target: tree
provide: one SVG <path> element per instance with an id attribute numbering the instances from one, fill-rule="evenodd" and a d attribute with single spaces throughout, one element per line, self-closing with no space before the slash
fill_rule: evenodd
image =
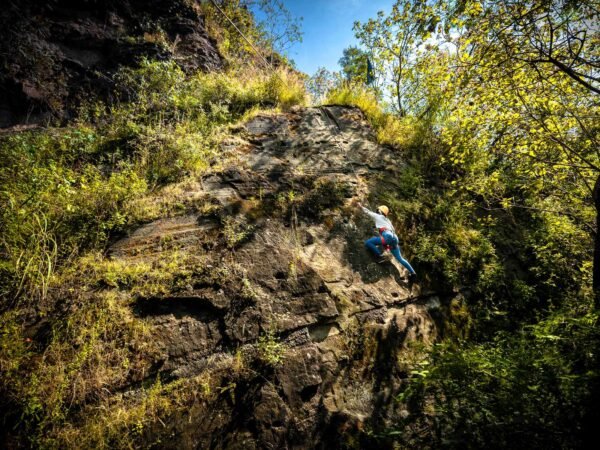
<path id="1" fill-rule="evenodd" d="M 245 4 L 256 12 L 259 17 L 259 27 L 268 42 L 275 51 L 281 54 L 285 54 L 294 43 L 302 42 L 302 34 L 301 25 L 304 18 L 293 16 L 281 0 L 245 0 Z"/>
<path id="2" fill-rule="evenodd" d="M 368 54 L 364 51 L 356 47 L 351 46 L 344 49 L 342 58 L 339 59 L 338 64 L 341 66 L 343 74 L 348 81 L 356 81 L 366 83 L 367 71 L 367 62 Z"/>
<path id="3" fill-rule="evenodd" d="M 218 25 L 216 32 L 220 34 L 220 49 L 224 56 L 236 61 L 256 61 L 257 65 L 273 65 L 275 61 L 282 59 L 289 64 L 285 57 L 285 52 L 296 42 L 302 42 L 301 22 L 303 18 L 293 16 L 281 0 L 211 0 L 203 5 L 205 12 L 210 18 L 209 23 Z"/>
<path id="4" fill-rule="evenodd" d="M 537 174 L 565 197 L 563 213 L 577 217 L 579 212 L 569 210 L 571 205 L 594 205 L 596 212 L 596 227 L 588 227 L 595 240 L 593 277 L 596 305 L 600 308 L 600 240 L 596 234 L 600 220 L 600 129 L 598 125 L 600 49 L 600 34 L 596 25 L 600 18 L 600 2 L 593 0 L 578 2 L 563 0 L 548 2 L 543 0 L 483 2 L 469 0 L 461 2 L 446 17 L 446 26 L 454 26 L 461 34 L 454 40 L 459 57 L 456 69 L 461 75 L 463 91 L 469 88 L 477 101 L 470 105 L 457 99 L 454 109 L 464 118 L 476 109 L 488 117 L 474 128 L 483 131 L 492 145 L 486 146 L 498 157 L 520 166 L 524 174 Z M 481 105 L 494 105 L 483 112 Z M 471 119 L 459 119 L 463 126 Z"/>
<path id="5" fill-rule="evenodd" d="M 388 16 L 382 12 L 365 24 L 355 23 L 356 35 L 372 53 L 386 75 L 385 85 L 395 100 L 392 105 L 397 114 L 427 118 L 448 145 L 447 161 L 456 166 L 462 166 L 471 181 L 461 183 L 461 189 L 469 189 L 487 202 L 487 208 L 516 207 L 542 211 L 554 200 L 551 210 L 568 217 L 596 238 L 600 214 L 600 140 L 598 122 L 598 91 L 600 87 L 600 36 L 598 28 L 600 5 L 598 0 L 575 2 L 571 0 L 503 0 L 491 2 L 475 0 L 424 2 L 397 0 Z M 593 276 L 597 302 L 600 307 L 600 239 L 596 239 Z M 540 201 L 535 205 L 522 205 L 514 194 L 519 189 L 534 193 Z M 591 224 L 589 206 L 596 208 L 596 225 Z"/>
<path id="6" fill-rule="evenodd" d="M 502 51 L 507 58 L 539 68 L 538 74 L 543 81 L 549 81 L 556 71 L 561 72 L 588 90 L 600 95 L 600 56 L 598 48 L 599 40 L 597 25 L 600 3 L 596 0 L 575 1 L 571 0 L 557 0 L 553 1 L 533 0 L 518 2 L 511 0 L 504 0 L 486 5 L 479 1 L 467 0 L 460 2 L 454 13 L 456 18 L 464 23 L 470 36 L 481 35 L 481 31 L 487 31 L 491 34 L 485 39 L 498 50 Z M 542 66 L 550 66 L 552 70 L 544 74 Z"/>
<path id="7" fill-rule="evenodd" d="M 321 104 L 329 91 L 336 86 L 336 77 L 339 84 L 339 73 L 333 73 L 323 67 L 319 67 L 315 73 L 306 81 L 307 88 L 313 99 L 313 104 Z"/>
<path id="8" fill-rule="evenodd" d="M 388 16 L 381 11 L 377 14 L 377 19 L 369 19 L 364 25 L 357 21 L 354 25 L 356 36 L 371 53 L 376 64 L 384 67 L 383 73 L 387 79 L 385 83 L 395 101 L 391 104 L 399 116 L 405 116 L 422 106 L 418 94 L 419 81 L 415 67 L 418 55 L 424 44 L 434 31 L 439 20 L 439 15 L 435 14 L 433 8 L 424 1 L 397 0 Z"/>
<path id="9" fill-rule="evenodd" d="M 427 2 L 433 9 L 429 19 L 399 12 L 427 6 L 398 1 L 389 15 L 382 14 L 356 29 L 362 44 L 374 53 L 388 74 L 386 83 L 397 101 L 395 112 L 408 116 L 403 122 L 416 123 L 425 139 L 419 138 L 409 153 L 417 165 L 437 159 L 432 166 L 441 180 L 436 187 L 467 212 L 472 224 L 490 239 L 491 253 L 499 265 L 485 263 L 493 270 L 478 269 L 477 282 L 468 284 L 475 293 L 468 303 L 470 318 L 484 329 L 475 342 L 446 340 L 447 347 L 436 346 L 412 377 L 414 384 L 400 395 L 411 413 L 401 431 L 394 430 L 406 447 L 440 446 L 453 447 L 530 447 L 543 441 L 552 446 L 583 445 L 598 422 L 597 402 L 600 395 L 597 358 L 600 297 L 600 128 L 599 114 L 600 8 L 599 0 L 455 0 Z M 446 243 L 439 246 L 440 252 L 456 258 L 457 250 Z M 495 317 L 506 317 L 500 327 L 492 327 Z M 597 311 L 588 310 L 592 293 Z M 408 425 L 420 412 L 422 421 Z M 448 206 L 442 211 L 454 221 Z"/>

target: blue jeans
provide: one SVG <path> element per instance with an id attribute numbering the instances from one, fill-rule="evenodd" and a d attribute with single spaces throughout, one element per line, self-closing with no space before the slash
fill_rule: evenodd
<path id="1" fill-rule="evenodd" d="M 380 257 L 383 255 L 383 251 L 381 251 L 377 246 L 383 247 L 382 241 L 382 237 L 376 236 L 378 237 L 373 237 L 365 241 L 365 246 L 376 255 Z M 399 245 L 397 244 L 389 249 L 390 251 L 397 261 L 401 263 L 412 275 L 416 273 L 408 261 L 402 257 Z M 386 235 L 384 232 L 384 239 L 388 242 L 391 240 L 386 239 Z"/>

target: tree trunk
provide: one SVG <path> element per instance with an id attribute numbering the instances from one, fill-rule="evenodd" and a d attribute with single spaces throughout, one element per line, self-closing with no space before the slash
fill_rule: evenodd
<path id="1" fill-rule="evenodd" d="M 396 88 L 397 102 L 399 114 L 400 117 L 404 117 L 405 115 L 404 109 L 403 109 L 401 93 L 400 79 L 399 76 L 396 80 Z"/>
<path id="2" fill-rule="evenodd" d="M 593 287 L 595 307 L 600 310 L 600 237 L 599 233 L 600 229 L 600 176 L 599 174 L 594 187 L 593 198 L 596 211 L 596 233 L 594 241 L 593 279 Z"/>
<path id="3" fill-rule="evenodd" d="M 395 79 L 395 83 L 397 100 L 398 108 L 400 117 L 405 117 L 405 112 L 402 104 L 401 87 L 401 83 L 403 75 L 403 64 L 401 54 L 398 58 L 398 68 Z"/>

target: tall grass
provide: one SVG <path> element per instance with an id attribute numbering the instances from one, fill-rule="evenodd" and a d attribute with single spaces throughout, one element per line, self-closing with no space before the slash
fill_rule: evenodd
<path id="1" fill-rule="evenodd" d="M 141 390 L 138 399 L 113 404 L 111 390 L 145 378 L 158 352 L 148 339 L 146 324 L 131 313 L 131 300 L 137 296 L 161 295 L 182 284 L 204 264 L 176 253 L 153 264 L 126 265 L 104 259 L 102 252 L 112 236 L 146 220 L 186 210 L 190 205 L 183 200 L 185 187 L 225 158 L 219 151 L 219 142 L 228 133 L 228 126 L 261 109 L 284 110 L 307 100 L 303 85 L 296 74 L 282 69 L 268 73 L 248 70 L 187 75 L 173 62 L 142 61 L 137 69 L 124 69 L 116 76 L 121 99 L 112 105 L 94 101 L 82 107 L 79 119 L 66 127 L 41 129 L 0 136 L 0 371 L 0 408 L 7 411 L 2 420 L 12 420 L 35 448 L 134 447 L 143 429 L 160 415 L 181 407 L 180 401 L 190 392 L 203 391 L 203 380 L 190 380 L 187 386 L 157 383 Z M 23 323 L 43 323 L 45 331 L 40 336 L 28 337 Z M 221 273 L 213 269 L 207 276 L 218 277 Z M 78 416 L 82 426 L 72 426 Z"/>
<path id="2" fill-rule="evenodd" d="M 378 142 L 382 144 L 388 144 L 400 148 L 404 148 L 413 144 L 420 128 L 420 122 L 413 117 L 399 117 L 390 112 L 386 111 L 381 105 L 373 91 L 362 84 L 350 83 L 344 83 L 329 92 L 325 101 L 326 104 L 331 104 L 355 106 L 361 109 L 367 118 L 376 133 Z"/>
<path id="3" fill-rule="evenodd" d="M 199 73 L 187 77 L 174 62 L 143 61 L 138 69 L 125 68 L 117 76 L 122 100 L 113 106 L 95 102 L 84 107 L 78 121 L 67 128 L 39 130 L 5 136 L 0 139 L 0 193 L 2 236 L 0 251 L 3 260 L 0 272 L 10 305 L 20 298 L 32 303 L 46 297 L 48 280 L 57 264 L 85 249 L 102 248 L 111 235 L 145 218 L 135 206 L 136 201 L 168 184 L 201 174 L 220 158 L 218 143 L 226 125 L 236 121 L 255 108 L 286 108 L 306 102 L 304 87 L 297 75 L 284 69 L 269 73 L 232 71 L 227 73 Z"/>

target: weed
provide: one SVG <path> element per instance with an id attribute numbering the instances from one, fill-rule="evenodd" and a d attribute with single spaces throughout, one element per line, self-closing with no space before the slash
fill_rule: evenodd
<path id="1" fill-rule="evenodd" d="M 254 301 L 258 298 L 258 294 L 256 291 L 256 289 L 248 278 L 247 278 L 245 274 L 242 279 L 242 285 L 241 296 L 245 299 Z"/>
<path id="2" fill-rule="evenodd" d="M 253 227 L 249 224 L 248 224 L 244 218 L 235 218 L 231 216 L 228 216 L 223 219 L 222 235 L 225 241 L 226 246 L 230 249 L 233 249 L 237 247 L 247 239 L 253 233 Z"/>
<path id="3" fill-rule="evenodd" d="M 278 340 L 274 332 L 271 330 L 260 336 L 257 344 L 259 360 L 271 367 L 276 367 L 281 365 L 285 357 L 286 346 Z"/>

